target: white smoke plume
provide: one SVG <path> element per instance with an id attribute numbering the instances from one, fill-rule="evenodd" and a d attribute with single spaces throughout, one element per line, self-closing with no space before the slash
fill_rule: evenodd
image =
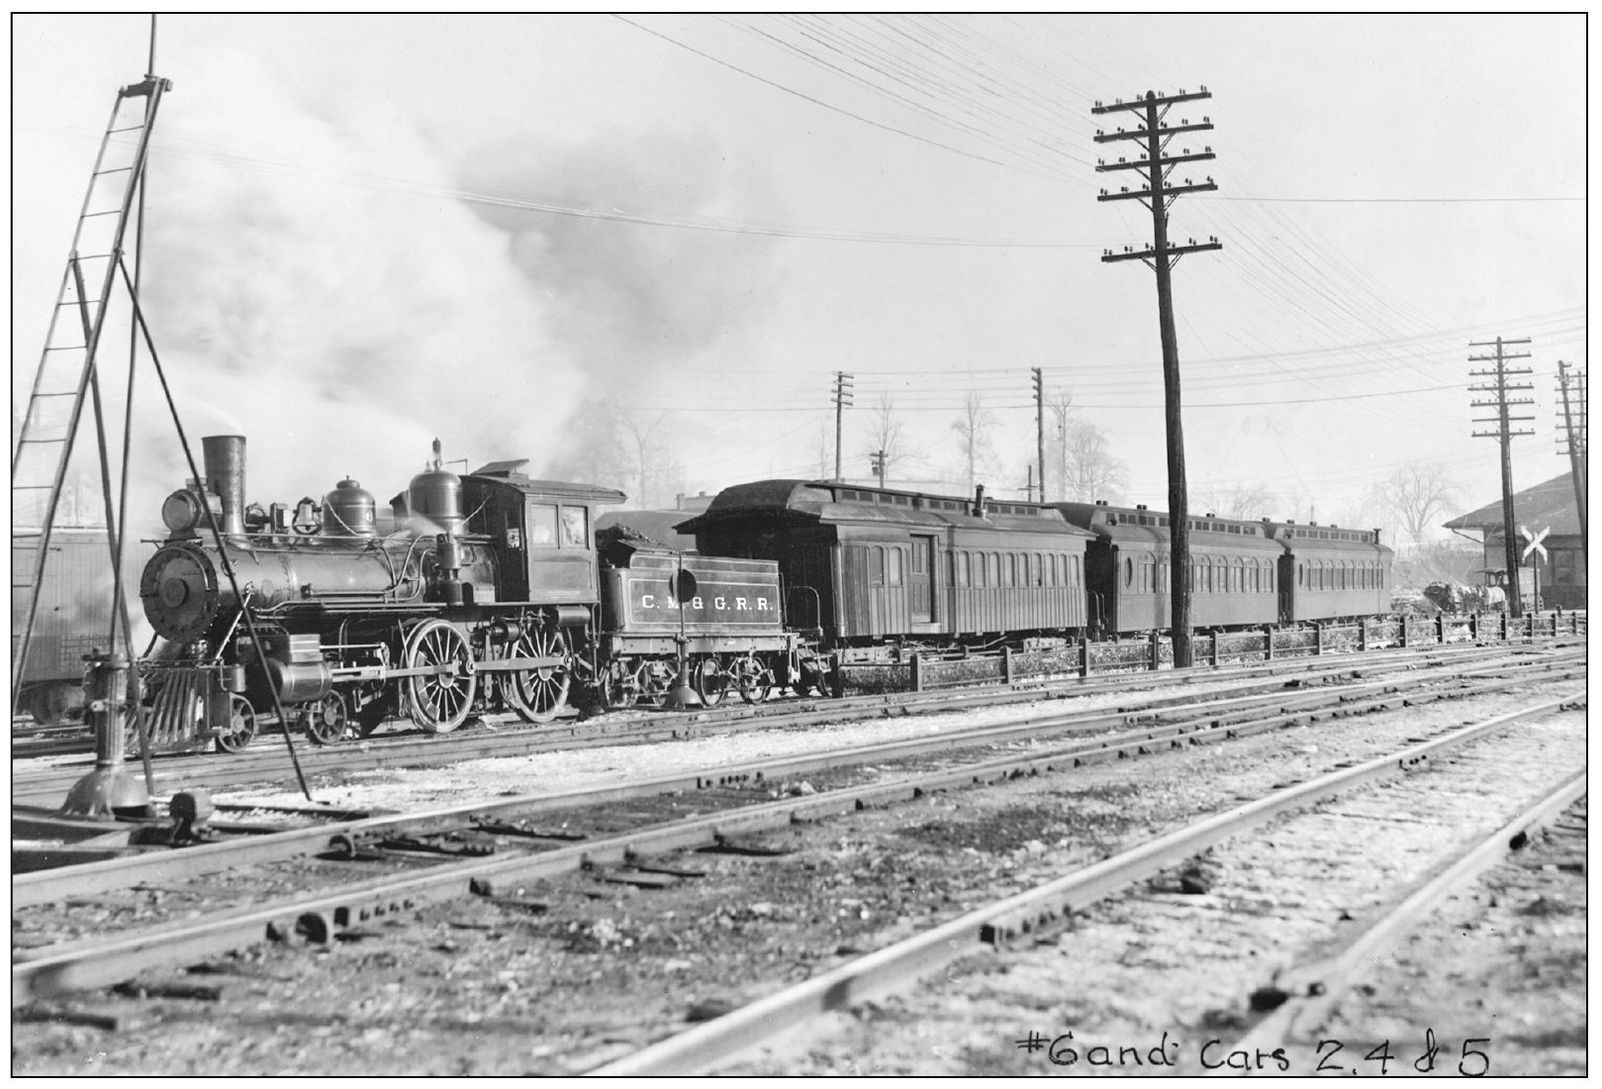
<path id="1" fill-rule="evenodd" d="M 193 443 L 203 434 L 240 433 L 249 438 L 248 498 L 262 502 L 324 492 L 352 474 L 384 502 L 423 467 L 435 435 L 444 441 L 445 457 L 482 461 L 517 456 L 543 458 L 553 443 L 551 419 L 576 403 L 581 380 L 572 356 L 553 344 L 543 303 L 513 257 L 508 238 L 455 200 L 396 191 L 394 178 L 444 188 L 453 184 L 451 167 L 429 151 L 401 110 L 368 91 L 296 104 L 278 81 L 246 57 L 225 57 L 185 77 L 182 99 L 170 99 L 158 126 L 158 152 L 150 176 L 144 305 Z M 172 448 L 157 441 L 172 488 L 183 483 Z"/>

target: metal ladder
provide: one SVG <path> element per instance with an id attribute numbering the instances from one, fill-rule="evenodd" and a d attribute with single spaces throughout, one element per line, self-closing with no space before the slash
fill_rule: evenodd
<path id="1" fill-rule="evenodd" d="M 111 297 L 121 264 L 124 239 L 134 200 L 145 171 L 150 137 L 162 95 L 172 87 L 170 81 L 148 74 L 143 81 L 120 89 L 98 153 L 81 209 L 12 461 L 12 539 L 38 537 L 38 547 L 27 583 L 13 566 L 12 582 L 15 641 L 13 651 L 13 694 L 20 690 L 54 524 L 85 402 L 92 391 L 102 437 L 95 361 Z M 143 115 L 133 124 L 120 123 L 125 102 L 144 98 Z"/>

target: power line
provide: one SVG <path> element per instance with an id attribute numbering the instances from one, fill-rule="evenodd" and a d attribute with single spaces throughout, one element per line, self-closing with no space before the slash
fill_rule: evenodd
<path id="1" fill-rule="evenodd" d="M 651 29 L 624 16 L 614 14 L 614 18 L 703 58 L 783 92 L 805 100 L 830 111 L 847 116 L 876 128 L 992 165 L 1034 173 L 1019 166 L 950 145 L 865 117 L 806 94 L 728 62 L 671 37 Z"/>

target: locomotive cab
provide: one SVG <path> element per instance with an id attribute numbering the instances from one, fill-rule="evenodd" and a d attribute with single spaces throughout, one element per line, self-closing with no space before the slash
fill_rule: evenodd
<path id="1" fill-rule="evenodd" d="M 531 479 L 518 471 L 527 461 L 493 462 L 462 478 L 462 496 L 468 534 L 494 541 L 501 554 L 502 598 L 537 605 L 568 603 L 596 604 L 600 599 L 594 536 L 595 507 L 623 503 L 626 497 L 619 491 L 589 485 Z"/>

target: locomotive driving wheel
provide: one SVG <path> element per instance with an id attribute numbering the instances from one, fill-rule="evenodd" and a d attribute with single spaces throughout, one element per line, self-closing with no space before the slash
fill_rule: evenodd
<path id="1" fill-rule="evenodd" d="M 566 641 L 561 631 L 532 628 L 524 631 L 511 648 L 509 658 L 562 658 L 562 664 L 506 673 L 502 681 L 508 701 L 521 719 L 528 722 L 547 722 L 554 719 L 566 702 L 571 682 L 571 674 Z"/>
<path id="2" fill-rule="evenodd" d="M 734 662 L 732 668 L 733 680 L 741 699 L 748 704 L 760 703 L 766 700 L 771 693 L 774 683 L 772 671 L 766 667 L 754 656 L 747 655 L 741 657 Z"/>
<path id="3" fill-rule="evenodd" d="M 405 669 L 450 669 L 406 678 L 405 685 L 412 720 L 426 733 L 449 733 L 462 724 L 471 710 L 477 679 L 470 645 L 464 633 L 446 620 L 435 618 L 420 623 L 408 636 L 403 658 Z"/>
<path id="4" fill-rule="evenodd" d="M 248 699 L 242 695 L 233 694 L 230 699 L 229 721 L 216 732 L 214 739 L 216 747 L 220 752 L 235 753 L 242 751 L 256 735 L 257 729 L 255 712 Z"/>
<path id="5" fill-rule="evenodd" d="M 343 739 L 350 722 L 350 717 L 344 697 L 339 692 L 331 692 L 319 702 L 305 711 L 305 730 L 308 736 L 315 744 L 326 745 L 335 743 Z"/>
<path id="6" fill-rule="evenodd" d="M 690 670 L 692 683 L 704 706 L 710 708 L 719 703 L 730 685 L 730 675 L 722 669 L 715 656 L 708 655 L 699 659 L 691 665 Z"/>

